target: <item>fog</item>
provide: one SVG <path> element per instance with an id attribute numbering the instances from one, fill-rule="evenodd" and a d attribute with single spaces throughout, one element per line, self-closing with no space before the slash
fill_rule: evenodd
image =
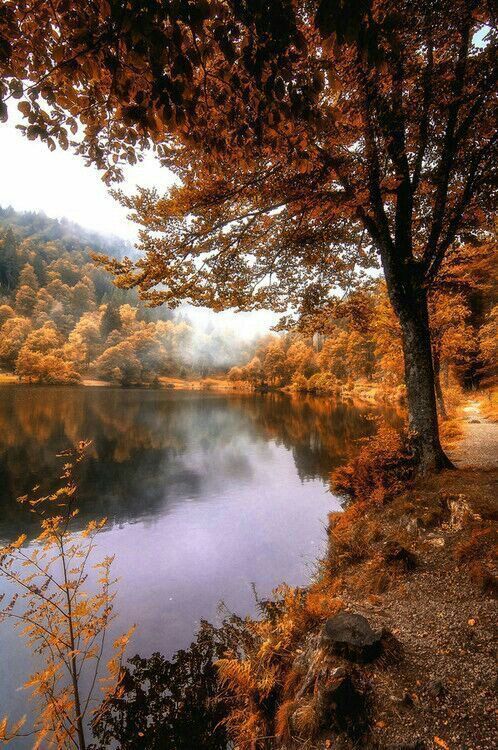
<path id="1" fill-rule="evenodd" d="M 256 336 L 264 335 L 270 331 L 271 327 L 275 325 L 279 318 L 277 314 L 267 310 L 244 312 L 225 311 L 217 313 L 204 308 L 196 308 L 189 305 L 184 305 L 178 309 L 191 323 L 196 330 L 209 333 L 213 329 L 221 334 L 226 334 L 239 340 L 246 342 L 251 340 Z"/>

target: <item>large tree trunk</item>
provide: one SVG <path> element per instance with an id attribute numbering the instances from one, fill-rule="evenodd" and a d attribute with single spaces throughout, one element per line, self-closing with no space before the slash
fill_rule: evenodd
<path id="1" fill-rule="evenodd" d="M 386 280 L 390 299 L 401 326 L 408 409 L 408 425 L 420 472 L 424 474 L 453 466 L 443 450 L 440 442 L 435 387 L 435 380 L 430 335 L 427 294 L 416 262 L 406 261 L 395 266 L 390 262 L 384 265 Z"/>
<path id="2" fill-rule="evenodd" d="M 425 473 L 452 467 L 451 463 L 444 452 L 440 442 L 435 387 L 435 381 L 430 336 L 428 309 L 426 293 L 422 286 L 411 281 L 411 294 L 405 295 L 398 302 L 398 312 L 402 334 L 409 420 L 409 427 L 421 472 Z"/>

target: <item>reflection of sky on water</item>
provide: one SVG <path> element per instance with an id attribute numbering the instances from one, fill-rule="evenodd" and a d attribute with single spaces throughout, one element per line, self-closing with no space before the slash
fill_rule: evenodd
<path id="1" fill-rule="evenodd" d="M 10 538 L 22 528 L 29 532 L 32 519 L 28 512 L 19 508 L 12 499 L 26 492 L 34 485 L 57 476 L 60 463 L 55 454 L 81 439 L 91 438 L 92 444 L 82 469 L 81 494 L 82 518 L 105 515 L 117 523 L 133 522 L 142 517 L 169 512 L 169 506 L 190 497 L 201 497 L 221 491 L 223 484 L 257 473 L 269 440 L 291 452 L 295 465 L 291 472 L 302 480 L 328 480 L 329 472 L 346 458 L 359 438 L 373 431 L 370 412 L 343 405 L 335 406 L 321 399 L 294 399 L 278 394 L 263 396 L 209 394 L 88 388 L 5 388 L 0 388 L 0 538 Z"/>
<path id="2" fill-rule="evenodd" d="M 130 650 L 146 655 L 156 650 L 169 654 L 190 643 L 200 618 L 215 620 L 220 599 L 232 610 L 243 613 L 254 609 L 251 582 L 262 596 L 283 580 L 294 585 L 304 583 L 323 544 L 327 512 L 338 507 L 338 500 L 327 492 L 328 472 L 350 452 L 355 441 L 373 430 L 368 412 L 315 400 L 298 400 L 278 395 L 244 396 L 109 389 L 32 388 L 0 388 L 0 508 L 0 537 L 13 538 L 29 525 L 30 519 L 13 499 L 41 480 L 57 477 L 60 464 L 55 454 L 80 438 L 91 438 L 93 442 L 82 468 L 80 499 L 83 519 L 109 517 L 109 529 L 99 537 L 98 558 L 115 553 L 114 573 L 120 578 L 116 607 L 119 616 L 112 628 L 116 634 L 135 622 L 139 626 Z M 25 705 L 26 694 L 15 691 L 32 666 L 19 640 L 4 623 L 0 630 L 0 644 L 3 657 L 0 669 L 0 701 L 3 711 L 18 715 Z"/>
<path id="3" fill-rule="evenodd" d="M 259 456 L 257 485 L 253 475 L 227 482 L 213 481 L 209 489 L 213 494 L 174 504 L 167 516 L 144 520 L 118 530 L 114 528 L 100 538 L 100 547 L 116 553 L 116 571 L 126 583 L 126 588 L 121 585 L 116 608 L 121 612 L 127 611 L 127 620 L 141 622 L 132 647 L 143 653 L 155 650 L 172 651 L 185 645 L 201 617 L 214 620 L 220 598 L 232 610 L 240 612 L 252 610 L 254 602 L 251 586 L 253 581 L 259 593 L 266 594 L 283 579 L 296 583 L 303 583 L 324 538 L 322 523 L 328 511 L 337 505 L 318 482 L 296 484 L 292 457 L 283 449 L 269 443 L 265 456 Z M 127 594 L 131 589 L 133 593 L 132 601 Z"/>

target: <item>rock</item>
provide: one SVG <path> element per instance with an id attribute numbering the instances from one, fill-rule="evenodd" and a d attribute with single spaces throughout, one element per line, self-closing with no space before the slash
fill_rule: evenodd
<path id="1" fill-rule="evenodd" d="M 387 541 L 383 547 L 383 556 L 386 563 L 391 564 L 400 564 L 406 571 L 410 571 L 416 568 L 417 564 L 417 559 L 414 554 L 396 541 Z"/>
<path id="2" fill-rule="evenodd" d="M 322 646 L 337 655 L 356 662 L 370 662 L 382 653 L 382 632 L 373 630 L 366 618 L 358 614 L 346 612 L 340 612 L 327 620 L 324 624 L 322 631 Z"/>
<path id="3" fill-rule="evenodd" d="M 421 519 L 417 517 L 408 520 L 406 524 L 406 530 L 409 534 L 418 535 L 420 531 L 423 526 Z"/>
<path id="4" fill-rule="evenodd" d="M 444 684 L 441 680 L 436 680 L 429 683 L 428 688 L 428 692 L 432 697 L 437 698 L 441 698 L 445 696 L 447 692 L 447 690 Z"/>
<path id="5" fill-rule="evenodd" d="M 432 545 L 436 547 L 444 547 L 445 545 L 445 541 L 443 537 L 438 537 L 434 535 L 430 536 L 427 541 Z"/>
<path id="6" fill-rule="evenodd" d="M 329 671 L 328 677 L 330 684 L 334 684 L 336 688 L 343 680 L 349 677 L 348 671 L 343 667 L 337 667 Z"/>

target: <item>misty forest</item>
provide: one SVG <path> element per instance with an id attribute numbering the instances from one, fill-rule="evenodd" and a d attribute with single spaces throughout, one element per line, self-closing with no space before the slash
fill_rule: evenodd
<path id="1" fill-rule="evenodd" d="M 4 0 L 0 8 L 0 745 L 26 750 L 494 750 L 496 743 L 496 636 L 498 481 L 498 320 L 497 167 L 498 20 L 494 3 L 484 0 Z"/>

